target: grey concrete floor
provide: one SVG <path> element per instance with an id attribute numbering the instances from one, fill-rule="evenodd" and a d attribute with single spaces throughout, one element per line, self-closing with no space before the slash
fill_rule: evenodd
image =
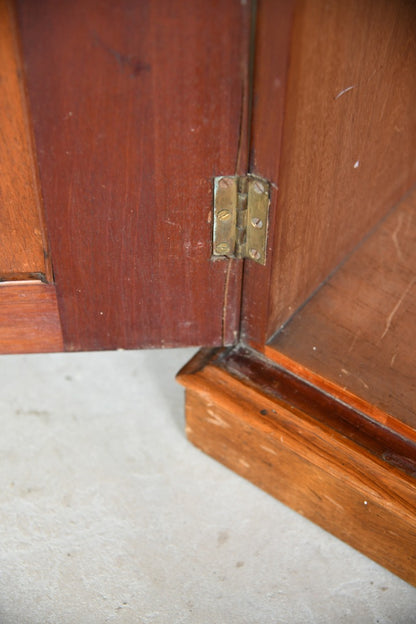
<path id="1" fill-rule="evenodd" d="M 190 446 L 184 437 L 183 390 L 174 381 L 174 373 L 191 357 L 193 350 L 17 356 L 0 357 L 1 382 L 0 405 L 1 430 L 0 445 L 0 624 L 94 624 L 109 622 L 155 624 L 229 624 L 353 623 L 408 624 L 416 621 L 416 590 Z"/>

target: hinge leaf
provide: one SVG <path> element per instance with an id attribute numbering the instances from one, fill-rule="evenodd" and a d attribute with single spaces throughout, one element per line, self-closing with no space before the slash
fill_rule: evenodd
<path id="1" fill-rule="evenodd" d="M 213 255 L 231 257 L 235 256 L 236 236 L 238 176 L 222 176 L 214 178 L 214 206 L 213 229 Z"/>
<path id="2" fill-rule="evenodd" d="M 263 265 L 266 263 L 268 215 L 270 200 L 270 182 L 260 177 L 249 174 L 245 176 L 222 176 L 214 178 L 214 206 L 213 229 L 213 256 L 248 258 Z"/>

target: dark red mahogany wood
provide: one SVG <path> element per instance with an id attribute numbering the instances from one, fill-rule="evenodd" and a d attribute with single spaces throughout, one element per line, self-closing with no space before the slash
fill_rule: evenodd
<path id="1" fill-rule="evenodd" d="M 180 0 L 143 1 L 79 0 L 18 0 L 18 10 L 39 163 L 65 346 L 67 350 L 126 348 L 228 343 L 234 341 L 238 326 L 241 277 L 241 261 L 211 260 L 212 177 L 234 172 L 242 161 L 241 135 L 247 102 L 250 5 L 229 0 L 184 2 Z"/>

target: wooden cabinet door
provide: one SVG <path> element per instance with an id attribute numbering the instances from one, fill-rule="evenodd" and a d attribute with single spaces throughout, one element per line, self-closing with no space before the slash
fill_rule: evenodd
<path id="1" fill-rule="evenodd" d="M 81 0 L 18 0 L 14 9 L 27 89 L 27 108 L 34 135 L 34 158 L 38 170 L 65 350 L 129 348 L 231 343 L 238 333 L 241 278 L 241 261 L 211 260 L 212 179 L 216 175 L 240 173 L 247 170 L 247 131 L 249 55 L 251 6 L 233 0 L 184 2 L 180 0 L 141 1 Z M 11 20 L 11 5 L 2 0 Z"/>

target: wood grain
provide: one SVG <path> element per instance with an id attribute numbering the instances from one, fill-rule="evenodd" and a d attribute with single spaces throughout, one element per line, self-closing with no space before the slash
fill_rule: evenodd
<path id="1" fill-rule="evenodd" d="M 389 216 L 317 293 L 274 338 L 266 351 L 268 356 L 290 368 L 319 386 L 368 412 L 385 422 L 387 416 L 395 418 L 416 430 L 416 328 L 416 191 L 413 191 Z"/>
<path id="2" fill-rule="evenodd" d="M 54 352 L 63 350 L 63 343 L 56 298 L 55 286 L 28 280 L 23 282 L 0 282 L 0 353 L 23 353 Z"/>
<path id="3" fill-rule="evenodd" d="M 272 181 L 267 256 L 266 267 L 247 261 L 244 266 L 241 323 L 241 338 L 252 343 L 262 345 L 267 334 L 269 299 L 268 293 L 271 280 L 272 261 L 274 253 L 275 228 L 278 222 L 277 212 L 278 190 L 277 186 L 280 163 L 288 75 L 290 46 L 295 0 L 258 0 L 257 8 L 253 86 L 253 99 L 250 158 L 249 170 Z"/>
<path id="4" fill-rule="evenodd" d="M 279 396 L 280 370 L 275 367 L 272 384 L 263 374 L 267 368 L 270 376 L 273 367 L 248 350 L 244 351 L 239 353 L 206 353 L 182 372 L 178 380 L 187 387 L 187 436 L 198 447 L 310 519 L 411 583 L 416 584 L 416 457 L 414 444 L 411 458 L 394 465 L 390 462 L 392 455 L 386 451 L 383 458 L 373 449 L 367 448 L 362 440 L 353 440 L 325 423 L 325 418 L 318 420 L 294 400 L 290 402 Z"/>
<path id="5" fill-rule="evenodd" d="M 42 276 L 46 279 L 51 279 L 51 273 L 41 211 L 36 166 L 34 161 L 32 141 L 27 109 L 18 41 L 12 3 L 8 0 L 0 0 L 0 141 L 1 163 L 0 188 L 0 279 L 22 279 Z"/>
<path id="6" fill-rule="evenodd" d="M 279 149 L 281 131 L 275 120 L 281 118 L 281 95 L 278 89 L 268 91 L 268 101 L 258 113 L 263 118 L 253 126 L 253 166 L 255 171 L 271 179 L 279 189 L 272 230 L 271 278 L 265 281 L 250 267 L 250 287 L 243 286 L 246 293 L 244 336 L 253 343 L 261 344 L 267 341 L 350 252 L 361 239 L 416 182 L 416 160 L 414 154 L 416 139 L 416 47 L 416 5 L 406 0 L 376 0 L 345 2 L 334 0 L 299 0 L 296 5 L 290 44 L 290 64 L 287 78 L 285 111 L 280 164 L 276 153 Z M 276 53 L 265 58 L 272 78 L 274 65 L 281 63 Z M 252 305 L 259 308 L 255 315 L 250 310 Z M 261 306 L 256 302 L 266 298 Z M 270 135 L 262 130 L 270 128 Z"/>
<path id="7" fill-rule="evenodd" d="M 43 192 L 66 350 L 103 349 L 226 343 L 234 341 L 238 326 L 241 279 L 241 261 L 211 260 L 212 176 L 234 173 L 244 163 L 242 121 L 247 100 L 250 4 L 228 1 L 185 3 L 179 0 L 113 2 L 109 0 L 17 1 Z"/>

